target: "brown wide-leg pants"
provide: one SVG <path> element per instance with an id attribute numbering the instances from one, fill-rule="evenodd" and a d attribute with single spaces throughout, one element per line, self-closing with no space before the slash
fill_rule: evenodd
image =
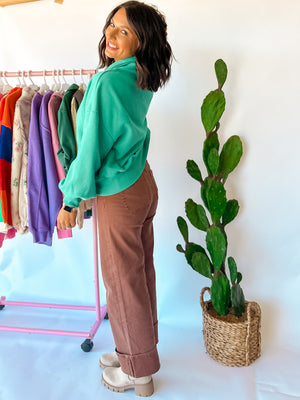
<path id="1" fill-rule="evenodd" d="M 97 197 L 98 224 L 99 234 L 101 265 L 103 280 L 106 290 L 106 299 L 109 318 L 122 371 L 127 374 L 136 377 L 148 376 L 158 371 L 160 366 L 156 345 L 158 340 L 155 273 L 153 261 L 153 251 L 154 243 L 152 222 L 156 211 L 158 198 L 157 187 L 151 170 L 147 162 L 145 168 L 139 180 L 127 189 L 115 195 Z"/>

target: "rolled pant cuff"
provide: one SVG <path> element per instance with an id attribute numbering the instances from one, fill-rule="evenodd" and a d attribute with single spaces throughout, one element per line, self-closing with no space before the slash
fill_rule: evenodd
<path id="1" fill-rule="evenodd" d="M 116 350 L 119 360 L 121 368 L 124 373 L 137 378 L 151 375 L 157 372 L 160 367 L 160 363 L 158 353 L 155 345 L 154 349 L 146 353 L 135 355 L 128 355 L 120 353 Z"/>

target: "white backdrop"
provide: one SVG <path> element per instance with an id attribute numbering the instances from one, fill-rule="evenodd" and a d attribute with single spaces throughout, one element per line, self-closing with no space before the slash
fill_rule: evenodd
<path id="1" fill-rule="evenodd" d="M 201 319 L 199 300 L 200 289 L 208 282 L 189 268 L 182 255 L 176 252 L 175 245 L 182 240 L 176 225 L 176 216 L 184 214 L 184 202 L 189 196 L 199 200 L 198 186 L 185 172 L 186 159 L 192 158 L 201 163 L 201 149 L 204 132 L 200 118 L 200 106 L 207 93 L 216 87 L 213 65 L 218 58 L 224 58 L 230 72 L 224 88 L 227 103 L 220 130 L 222 144 L 232 134 L 240 134 L 244 147 L 242 162 L 228 180 L 226 190 L 240 202 L 240 214 L 228 228 L 230 254 L 234 256 L 244 277 L 242 284 L 247 299 L 258 301 L 262 309 L 263 350 L 269 346 L 299 348 L 300 267 L 299 226 L 299 129 L 300 83 L 299 76 L 300 2 L 296 0 L 226 0 L 201 1 L 197 0 L 156 0 L 155 4 L 167 17 L 170 41 L 176 58 L 170 83 L 154 97 L 149 113 L 148 120 L 152 135 L 149 159 L 159 187 L 160 202 L 155 222 L 156 247 L 155 256 L 157 275 L 159 316 L 161 322 L 199 326 Z M 62 6 L 51 0 L 0 8 L 0 71 L 53 69 L 96 68 L 98 60 L 97 46 L 106 15 L 119 2 L 99 0 L 65 0 Z M 12 300 L 53 300 L 93 304 L 91 225 L 89 220 L 82 231 L 75 230 L 73 240 L 59 240 L 55 237 L 52 249 L 32 243 L 31 234 L 6 241 L 0 251 L 0 295 L 5 295 Z M 197 241 L 198 232 L 192 234 Z"/>

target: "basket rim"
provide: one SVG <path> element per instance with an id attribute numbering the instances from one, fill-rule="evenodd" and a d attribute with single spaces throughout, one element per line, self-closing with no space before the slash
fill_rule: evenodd
<path id="1" fill-rule="evenodd" d="M 253 323 L 256 319 L 260 319 L 261 317 L 261 311 L 260 307 L 258 303 L 254 301 L 245 301 L 246 307 L 247 318 L 243 321 L 228 321 L 224 320 L 212 315 L 208 312 L 208 304 L 212 304 L 211 298 L 210 300 L 205 300 L 203 299 L 205 291 L 208 291 L 210 295 L 210 289 L 209 287 L 205 287 L 201 289 L 200 302 L 203 314 L 216 321 L 219 323 L 234 325 L 244 325 L 242 324 L 248 325 L 249 323 Z M 255 315 L 251 316 L 250 315 L 251 308 L 256 310 L 254 311 L 256 311 Z"/>

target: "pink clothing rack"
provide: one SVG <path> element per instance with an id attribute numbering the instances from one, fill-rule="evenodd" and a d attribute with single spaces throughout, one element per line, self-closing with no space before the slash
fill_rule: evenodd
<path id="1" fill-rule="evenodd" d="M 70 70 L 58 69 L 54 69 L 52 70 L 48 70 L 34 71 L 28 70 L 30 71 L 24 71 L 10 72 L 4 71 L 0 72 L 0 76 L 3 77 L 35 77 L 48 76 L 55 77 L 58 75 L 57 74 L 61 76 L 80 75 L 86 75 L 90 76 L 94 75 L 97 71 L 96 69 L 92 70 L 84 69 L 76 70 L 74 69 Z"/>
<path id="2" fill-rule="evenodd" d="M 106 314 L 106 305 L 100 307 L 99 275 L 98 248 L 97 221 L 97 203 L 96 199 L 93 199 L 92 211 L 93 227 L 93 244 L 94 274 L 95 296 L 95 306 L 68 305 L 30 302 L 8 301 L 5 296 L 0 297 L 0 311 L 7 305 L 12 306 L 32 307 L 62 309 L 74 310 L 95 311 L 96 313 L 96 320 L 91 328 L 89 332 L 58 330 L 30 328 L 26 327 L 4 326 L 0 326 L 0 331 L 45 334 L 52 335 L 71 336 L 82 337 L 86 338 L 81 345 L 82 351 L 89 352 L 93 346 L 93 339 L 100 325 Z M 67 75 L 79 74 L 92 76 L 97 71 L 93 70 L 64 70 L 62 74 Z M 52 76 L 53 71 L 28 71 L 29 76 L 44 76 L 42 75 Z M 10 77 L 17 77 L 20 72 L 6 72 L 1 76 Z"/>

